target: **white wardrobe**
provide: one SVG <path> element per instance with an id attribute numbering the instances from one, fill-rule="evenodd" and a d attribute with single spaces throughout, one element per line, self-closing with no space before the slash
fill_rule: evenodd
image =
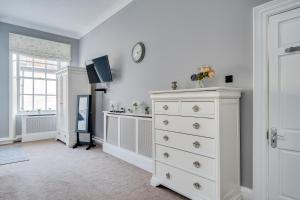
<path id="1" fill-rule="evenodd" d="M 72 147 L 76 141 L 75 129 L 76 115 L 77 99 L 77 95 L 90 95 L 91 91 L 86 70 L 85 68 L 73 67 L 67 67 L 62 69 L 57 72 L 57 135 L 57 139 L 65 143 L 68 147 Z"/>

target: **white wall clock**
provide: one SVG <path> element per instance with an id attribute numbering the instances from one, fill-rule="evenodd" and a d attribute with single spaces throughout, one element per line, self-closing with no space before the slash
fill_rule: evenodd
<path id="1" fill-rule="evenodd" d="M 132 58 L 135 63 L 139 63 L 140 62 L 144 59 L 145 53 L 145 45 L 141 42 L 139 42 L 133 46 L 132 51 Z"/>

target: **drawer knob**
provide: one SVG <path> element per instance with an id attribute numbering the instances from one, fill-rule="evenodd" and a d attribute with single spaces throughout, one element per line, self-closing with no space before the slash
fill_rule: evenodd
<path id="1" fill-rule="evenodd" d="M 168 120 L 164 120 L 163 123 L 164 125 L 168 125 L 169 123 L 169 121 Z"/>
<path id="2" fill-rule="evenodd" d="M 193 163 L 194 167 L 196 168 L 200 168 L 201 164 L 200 166 L 200 162 L 196 161 L 194 162 Z"/>
<path id="3" fill-rule="evenodd" d="M 199 129 L 200 128 L 200 124 L 198 123 L 194 123 L 193 126 L 194 129 Z"/>
<path id="4" fill-rule="evenodd" d="M 194 112 L 198 112 L 200 110 L 199 106 L 196 105 L 192 107 L 192 109 Z"/>
<path id="5" fill-rule="evenodd" d="M 169 106 L 168 108 L 168 105 L 164 105 L 163 108 L 164 110 L 168 110 Z"/>
<path id="6" fill-rule="evenodd" d="M 168 139 L 170 138 L 166 135 L 162 138 L 166 141 L 170 140 Z"/>
<path id="7" fill-rule="evenodd" d="M 169 158 L 169 154 L 166 152 L 163 154 L 165 158 Z"/>
<path id="8" fill-rule="evenodd" d="M 167 173 L 166 174 L 166 178 L 169 179 L 171 178 L 171 176 L 169 172 Z"/>
<path id="9" fill-rule="evenodd" d="M 202 187 L 201 186 L 200 184 L 196 182 L 196 183 L 193 184 L 194 188 L 198 190 Z"/>
<path id="10" fill-rule="evenodd" d="M 200 148 L 200 143 L 197 141 L 196 140 L 193 144 L 194 147 L 196 148 Z"/>

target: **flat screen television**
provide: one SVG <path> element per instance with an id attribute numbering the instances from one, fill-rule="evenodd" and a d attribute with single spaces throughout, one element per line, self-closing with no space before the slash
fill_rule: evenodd
<path id="1" fill-rule="evenodd" d="M 92 64 L 87 65 L 86 67 L 89 80 L 89 81 L 91 84 L 95 83 L 106 82 L 110 82 L 112 81 L 112 77 L 108 56 L 106 55 L 92 60 Z"/>
<path id="2" fill-rule="evenodd" d="M 94 59 L 93 60 L 94 66 L 99 78 L 101 81 L 102 82 L 111 82 L 112 80 L 112 76 L 109 62 L 108 57 L 107 55 L 105 56 Z"/>
<path id="3" fill-rule="evenodd" d="M 87 72 L 88 77 L 89 81 L 90 84 L 99 83 L 100 83 L 100 80 L 96 71 L 95 68 L 94 64 L 90 64 L 86 66 Z"/>

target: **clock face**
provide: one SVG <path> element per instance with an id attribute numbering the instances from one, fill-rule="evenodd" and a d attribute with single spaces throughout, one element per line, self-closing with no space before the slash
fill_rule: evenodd
<path id="1" fill-rule="evenodd" d="M 142 61 L 145 55 L 145 47 L 143 43 L 140 42 L 138 43 L 133 47 L 132 52 L 132 58 L 134 62 L 138 63 Z"/>

